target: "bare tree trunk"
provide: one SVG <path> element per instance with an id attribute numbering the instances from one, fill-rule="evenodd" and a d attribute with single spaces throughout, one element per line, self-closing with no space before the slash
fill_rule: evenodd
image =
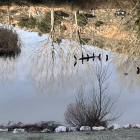
<path id="1" fill-rule="evenodd" d="M 72 15 L 73 7 L 73 0 L 71 2 L 71 15 L 70 20 L 71 24 L 70 29 L 70 40 L 72 40 L 73 32 L 73 26 L 72 28 L 73 24 L 73 13 Z"/>
<path id="2" fill-rule="evenodd" d="M 76 30 L 76 38 L 77 40 L 78 29 L 77 18 L 77 14 L 75 10 L 75 18 Z"/>
<path id="3" fill-rule="evenodd" d="M 30 6 L 29 9 L 28 13 L 29 11 L 29 19 L 31 17 Z"/>
<path id="4" fill-rule="evenodd" d="M 10 15 L 9 10 L 9 6 L 8 4 L 7 9 L 8 21 L 8 28 L 10 24 Z"/>
<path id="5" fill-rule="evenodd" d="M 51 8 L 51 34 L 54 30 L 54 8 Z"/>

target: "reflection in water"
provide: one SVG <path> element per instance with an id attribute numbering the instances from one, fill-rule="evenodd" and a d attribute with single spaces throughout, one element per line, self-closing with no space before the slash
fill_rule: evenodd
<path id="1" fill-rule="evenodd" d="M 117 76 L 117 79 L 118 83 L 122 88 L 125 87 L 131 91 L 129 92 L 134 92 L 136 88 L 139 88 L 140 78 L 138 75 L 139 73 L 139 65 L 140 61 L 139 58 L 133 57 L 131 56 L 119 55 L 115 53 L 112 53 L 113 63 L 114 64 Z"/>
<path id="2" fill-rule="evenodd" d="M 0 72 L 0 83 L 3 84 L 4 84 L 10 81 L 12 82 L 13 78 L 14 79 L 16 72 L 17 66 L 16 68 L 17 64 L 17 58 L 12 58 L 14 57 L 8 58 L 10 57 L 6 58 L 0 58 L 0 65 L 1 63 Z"/>
<path id="3" fill-rule="evenodd" d="M 30 74 L 28 76 L 33 83 L 42 91 L 47 89 L 50 92 L 58 92 L 58 89 L 62 90 L 74 87 L 82 84 L 83 85 L 88 81 L 94 82 L 93 68 L 94 65 L 90 65 L 90 63 L 86 62 L 84 66 L 81 66 L 79 62 L 77 62 L 77 58 L 80 58 L 80 53 L 82 52 L 81 48 L 77 43 L 71 42 L 63 41 L 60 45 L 53 43 L 53 46 L 51 39 L 48 38 L 47 43 L 43 43 L 45 44 L 35 51 L 30 60 L 29 60 L 31 64 Z M 77 67 L 73 67 L 74 62 L 77 63 Z M 52 57 L 52 51 L 54 51 L 54 56 L 52 60 Z M 83 49 L 84 53 L 86 53 L 86 49 L 84 47 Z M 73 55 L 74 56 L 76 57 L 74 59 Z M 83 75 L 87 74 L 86 75 L 86 76 Z"/>

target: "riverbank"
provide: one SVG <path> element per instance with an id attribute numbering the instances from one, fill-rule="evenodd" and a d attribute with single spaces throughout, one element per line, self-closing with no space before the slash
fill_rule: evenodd
<path id="1" fill-rule="evenodd" d="M 140 130 L 138 129 L 132 129 L 128 130 L 124 129 L 123 130 L 107 131 L 94 131 L 80 132 L 62 133 L 29 133 L 25 133 L 27 132 L 22 133 L 14 134 L 10 132 L 11 133 L 0 133 L 0 138 L 6 140 L 129 140 L 127 139 L 134 140 L 139 140 L 140 134 Z"/>
<path id="2" fill-rule="evenodd" d="M 132 9 L 130 8 L 122 9 L 126 12 L 126 16 L 124 18 L 117 16 L 116 15 L 117 7 L 113 9 L 107 9 L 103 8 L 97 9 L 94 10 L 94 16 L 92 16 L 92 12 L 91 10 L 85 11 L 79 10 L 79 14 L 83 15 L 84 16 L 86 15 L 87 24 L 83 27 L 78 26 L 78 27 L 80 34 L 82 44 L 85 44 L 94 46 L 98 48 L 115 52 L 131 56 L 136 56 L 136 57 L 140 56 L 139 41 L 138 34 L 139 30 L 135 23 L 137 20 L 137 16 L 138 12 L 137 8 L 138 4 L 136 4 Z M 28 7 L 28 6 L 23 7 L 15 6 L 11 6 L 9 10 L 10 12 L 10 24 L 14 26 L 19 29 L 22 29 L 19 25 L 21 18 L 26 18 L 26 21 L 29 17 L 32 17 L 39 22 L 45 17 L 45 12 L 50 12 L 50 8 L 49 7 L 39 6 L 32 6 Z M 55 41 L 63 39 L 67 39 L 79 42 L 79 38 L 78 40 L 76 33 L 77 34 L 75 21 L 73 19 L 73 23 L 72 28 L 70 23 L 71 17 L 64 17 L 62 16 L 61 24 L 55 27 L 55 31 L 54 38 L 55 36 Z M 8 23 L 8 19 L 5 15 L 7 9 L 4 7 L 0 7 L 0 11 L 1 15 L 0 22 L 4 24 Z M 57 8 L 54 8 L 54 11 L 61 11 L 69 15 L 71 14 L 70 8 L 65 7 L 61 7 Z M 31 32 L 37 32 L 41 35 L 42 34 L 37 27 L 32 28 L 22 27 L 23 30 Z M 102 23 L 103 24 L 98 24 L 98 23 Z M 74 12 L 73 10 L 73 14 L 74 16 Z M 72 31 L 72 35 L 71 37 L 71 33 Z"/>

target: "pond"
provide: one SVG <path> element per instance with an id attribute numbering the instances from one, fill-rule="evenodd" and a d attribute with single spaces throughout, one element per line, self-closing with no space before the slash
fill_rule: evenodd
<path id="1" fill-rule="evenodd" d="M 76 96 L 79 89 L 82 88 L 86 93 L 90 91 L 97 82 L 95 74 L 95 68 L 99 66 L 108 68 L 107 73 L 108 76 L 107 81 L 109 84 L 109 92 L 110 94 L 119 96 L 116 111 L 123 112 L 121 116 L 118 120 L 112 123 L 117 123 L 121 125 L 130 123 L 132 124 L 136 124 L 140 123 L 140 115 L 139 108 L 140 104 L 139 99 L 140 99 L 139 88 L 140 75 L 136 72 L 139 65 L 139 59 L 137 58 L 122 55 L 104 50 L 98 49 L 93 46 L 83 45 L 82 46 L 77 42 L 66 40 L 62 40 L 59 46 L 57 43 L 52 43 L 51 37 L 47 35 L 38 36 L 38 33 L 34 32 L 27 32 L 16 28 L 16 30 L 21 39 L 22 44 L 21 53 L 17 58 L 0 58 L 0 100 L 1 98 L 0 107 L 0 124 L 6 124 L 10 121 L 28 123 L 33 123 L 43 121 L 56 121 L 65 124 L 64 119 L 64 114 L 67 108 L 67 105 L 74 102 Z M 96 56 L 101 55 L 101 60 L 97 57 L 87 60 L 88 59 L 83 60 L 83 65 L 80 59 L 83 53 L 84 57 L 88 55 L 93 57 L 93 51 Z M 106 55 L 108 55 L 108 59 L 106 62 Z M 73 58 L 75 54 L 76 58 Z"/>

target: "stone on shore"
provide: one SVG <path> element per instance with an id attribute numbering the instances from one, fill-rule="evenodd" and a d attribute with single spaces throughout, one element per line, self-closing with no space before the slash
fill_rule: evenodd
<path id="1" fill-rule="evenodd" d="M 92 130 L 98 131 L 103 130 L 105 130 L 105 127 L 101 126 L 97 127 L 93 126 L 95 127 L 92 127 Z"/>
<path id="2" fill-rule="evenodd" d="M 13 133 L 24 132 L 26 131 L 23 129 L 14 129 Z"/>
<path id="3" fill-rule="evenodd" d="M 64 126 L 57 126 L 59 127 L 55 128 L 55 132 L 66 132 L 67 130 L 68 129 Z"/>
<path id="4" fill-rule="evenodd" d="M 92 129 L 88 126 L 82 126 L 81 128 L 80 126 L 80 131 L 90 131 Z"/>
<path id="5" fill-rule="evenodd" d="M 0 132 L 8 132 L 8 131 L 7 127 L 6 129 L 0 129 Z"/>
<path id="6" fill-rule="evenodd" d="M 121 126 L 126 129 L 129 129 L 133 126 L 131 124 L 128 124 Z"/>
<path id="7" fill-rule="evenodd" d="M 139 128 L 140 128 L 140 124 L 136 124 L 136 127 Z"/>

